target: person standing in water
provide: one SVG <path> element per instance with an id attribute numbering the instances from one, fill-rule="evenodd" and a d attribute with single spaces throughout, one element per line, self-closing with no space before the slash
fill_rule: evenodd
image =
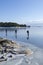
<path id="1" fill-rule="evenodd" d="M 29 31 L 27 29 L 27 41 L 29 38 Z"/>
<path id="2" fill-rule="evenodd" d="M 17 40 L 17 29 L 15 29 L 15 37 Z"/>

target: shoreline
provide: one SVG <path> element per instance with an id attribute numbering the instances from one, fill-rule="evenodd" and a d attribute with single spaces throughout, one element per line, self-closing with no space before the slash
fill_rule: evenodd
<path id="1" fill-rule="evenodd" d="M 9 44 L 8 41 L 10 42 L 10 45 L 11 45 L 11 42 L 13 44 L 15 43 L 15 45 L 13 45 L 14 47 L 13 49 L 11 48 L 12 49 L 7 51 L 7 53 L 4 53 L 4 55 L 3 54 L 0 54 L 0 57 L 2 57 L 3 55 L 4 59 L 0 59 L 0 60 L 4 60 L 7 59 L 6 61 L 2 61 L 2 62 L 0 62 L 0 64 L 2 64 L 3 65 L 3 62 L 5 65 L 8 65 L 13 63 L 13 65 L 15 64 L 16 65 L 16 64 L 19 64 L 20 61 L 20 65 L 25 65 L 25 64 L 28 65 L 29 63 L 30 65 L 37 65 L 37 64 L 40 65 L 40 64 L 43 64 L 43 50 L 39 48 L 34 46 L 35 46 L 30 44 L 28 45 L 23 44 L 23 42 L 17 42 L 17 41 L 16 42 L 11 40 L 9 41 L 8 39 L 7 42 Z M 15 45 L 17 45 L 16 47 Z M 11 50 L 13 50 L 12 52 Z M 9 53 L 8 51 L 10 51 Z M 16 44 L 16 43 L 18 43 Z M 21 60 L 21 59 L 23 59 Z M 22 44 L 21 43 L 22 43 Z M 22 61 L 23 60 L 23 61 Z M 7 63 L 6 63 L 7 62 Z"/>
<path id="2" fill-rule="evenodd" d="M 1 49 L 0 47 L 1 51 L 1 54 L 7 53 L 5 54 L 10 53 L 14 55 L 18 55 L 19 53 L 19 55 L 23 54 L 27 56 L 29 56 L 34 53 L 30 50 L 32 49 L 26 48 L 25 48 L 24 44 L 23 46 L 19 44 L 17 44 L 17 42 L 11 40 L 0 38 L 0 45 Z M 0 61 L 5 61 L 5 59 L 1 58 Z"/>

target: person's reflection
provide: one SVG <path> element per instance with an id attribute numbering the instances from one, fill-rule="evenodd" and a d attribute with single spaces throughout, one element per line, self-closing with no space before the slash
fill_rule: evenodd
<path id="1" fill-rule="evenodd" d="M 15 31 L 15 37 L 17 40 L 17 28 Z"/>
<path id="2" fill-rule="evenodd" d="M 6 39 L 7 37 L 7 29 L 5 30 L 6 34 Z"/>
<path id="3" fill-rule="evenodd" d="M 29 31 L 27 29 L 27 41 L 29 38 Z"/>

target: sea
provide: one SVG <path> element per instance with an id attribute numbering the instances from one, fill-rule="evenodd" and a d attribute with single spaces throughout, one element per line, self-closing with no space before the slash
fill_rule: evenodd
<path id="1" fill-rule="evenodd" d="M 17 28 L 11 27 L 0 27 L 0 38 L 6 38 L 14 41 L 23 42 L 27 44 L 28 43 L 29 45 L 29 43 L 43 49 L 43 27 L 25 27 L 19 28 L 15 27 Z M 27 33 L 27 31 L 28 31 L 28 32 Z"/>

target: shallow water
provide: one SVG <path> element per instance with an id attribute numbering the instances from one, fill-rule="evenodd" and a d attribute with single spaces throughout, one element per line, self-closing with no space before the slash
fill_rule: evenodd
<path id="1" fill-rule="evenodd" d="M 17 41 L 24 42 L 29 44 L 29 43 L 38 47 L 43 48 L 43 27 L 32 27 L 28 28 L 17 28 L 17 33 L 15 30 L 16 28 L 6 28 L 8 29 L 4 28 L 5 29 L 1 28 L 0 29 L 0 37 L 9 39 Z M 27 31 L 28 29 L 29 33 L 28 35 Z"/>

